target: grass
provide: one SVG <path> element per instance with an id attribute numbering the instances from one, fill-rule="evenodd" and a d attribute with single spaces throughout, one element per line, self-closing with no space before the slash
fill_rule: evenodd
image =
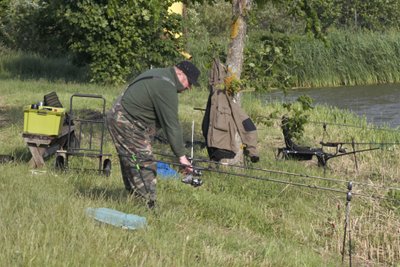
<path id="1" fill-rule="evenodd" d="M 303 37 L 299 38 L 295 41 L 293 50 L 294 58 L 298 65 L 294 70 L 292 74 L 297 78 L 296 86 L 301 87 L 319 87 L 349 85 L 378 84 L 385 83 L 395 83 L 400 81 L 399 62 L 400 53 L 398 48 L 400 40 L 397 33 L 393 32 L 380 33 L 372 32 L 360 32 L 332 31 L 327 36 L 327 45 L 320 41 Z"/>
<path id="2" fill-rule="evenodd" d="M 87 69 L 74 66 L 65 58 L 44 58 L 38 55 L 12 51 L 0 46 L 0 55 L 1 59 L 0 70 L 0 78 L 5 79 L 31 80 L 42 79 L 50 81 L 73 82 L 87 82 L 88 80 Z"/>
<path id="3" fill-rule="evenodd" d="M 104 150 L 113 154 L 111 176 L 107 178 L 90 172 L 58 172 L 53 168 L 54 156 L 48 159 L 43 169 L 31 170 L 28 164 L 30 154 L 21 137 L 23 126 L 23 107 L 41 100 L 44 94 L 56 91 L 62 103 L 68 108 L 70 95 L 77 92 L 103 95 L 107 99 L 107 109 L 124 88 L 93 85 L 79 82 L 49 81 L 45 79 L 22 80 L 11 78 L 1 78 L 0 89 L 0 154 L 12 154 L 16 158 L 15 162 L 0 165 L 0 248 L 0 266 L 238 266 L 339 266 L 341 262 L 346 199 L 344 194 L 206 171 L 203 175 L 204 185 L 195 189 L 176 180 L 157 179 L 158 206 L 155 211 L 147 210 L 143 204 L 130 198 L 124 190 L 117 158 L 108 135 Z M 354 192 L 387 196 L 387 191 L 377 186 L 399 186 L 399 151 L 396 145 L 380 150 L 357 155 L 359 170 L 355 170 L 352 156 L 330 159 L 327 172 L 317 166 L 316 160 L 300 162 L 275 160 L 276 148 L 284 146 L 277 118 L 271 121 L 271 126 L 259 125 L 259 147 L 262 160 L 252 167 L 302 174 L 304 176 L 295 176 L 251 170 L 244 170 L 225 167 L 220 170 L 270 179 L 295 182 L 346 191 L 346 181 L 355 181 Z M 353 248 L 353 265 L 358 266 L 395 266 L 400 264 L 399 205 L 390 201 L 354 196 L 351 205 L 351 228 Z M 328 126 L 329 135 L 324 138 L 348 141 L 400 141 L 400 132 L 371 130 L 365 119 L 348 112 L 328 107 L 318 107 L 310 113 L 310 120 L 359 125 L 363 128 Z M 87 207 L 106 207 L 146 217 L 149 225 L 145 230 L 129 231 L 97 223 L 84 214 Z M 205 107 L 208 92 L 204 89 L 180 94 L 180 114 L 186 141 L 191 139 L 191 122 L 195 120 L 195 140 L 201 140 L 201 112 L 192 107 Z M 264 104 L 260 98 L 244 94 L 243 107 L 253 116 L 260 115 L 267 116 L 275 111 L 280 114 L 284 111 L 279 103 Z M 315 147 L 325 134 L 321 125 L 308 123 L 302 142 Z M 309 176 L 328 177 L 345 181 L 341 183 L 311 178 Z M 171 153 L 167 145 L 157 144 L 154 150 Z M 206 150 L 195 148 L 195 157 L 206 157 Z M 77 157 L 86 167 L 95 162 Z M 375 186 L 362 187 L 355 182 L 371 183 Z M 82 102 L 76 108 L 88 108 L 89 102 Z"/>

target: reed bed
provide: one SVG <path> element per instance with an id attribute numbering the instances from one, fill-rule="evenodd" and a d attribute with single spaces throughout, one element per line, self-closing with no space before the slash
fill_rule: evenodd
<path id="1" fill-rule="evenodd" d="M 378 32 L 363 32 L 333 31 L 328 34 L 326 44 L 318 40 L 303 37 L 297 38 L 293 41 L 294 46 L 293 50 L 295 62 L 299 62 L 292 74 L 296 78 L 295 86 L 300 87 L 319 87 L 349 85 L 378 84 L 383 83 L 395 83 L 400 81 L 400 38 L 396 32 L 376 33 Z"/>

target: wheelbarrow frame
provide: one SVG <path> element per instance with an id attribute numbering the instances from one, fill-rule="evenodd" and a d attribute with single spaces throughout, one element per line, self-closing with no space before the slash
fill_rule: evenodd
<path id="1" fill-rule="evenodd" d="M 64 170 L 68 168 L 68 161 L 71 156 L 76 156 L 98 158 L 98 172 L 108 177 L 111 171 L 111 160 L 108 158 L 112 155 L 103 153 L 103 149 L 105 133 L 105 111 L 106 101 L 104 97 L 100 95 L 75 93 L 70 98 L 70 108 L 68 122 L 68 137 L 66 146 L 66 150 L 61 150 L 57 151 L 55 167 Z M 101 119 L 82 119 L 75 116 L 73 106 L 74 98 L 90 98 L 102 100 L 102 114 Z M 100 132 L 100 144 L 96 148 L 93 144 L 93 125 L 97 125 L 100 124 L 101 129 Z M 84 132 L 84 126 L 90 126 L 89 137 L 88 135 L 89 142 L 87 147 L 80 147 Z M 106 159 L 103 160 L 104 156 Z M 79 127 L 75 126 L 79 125 Z"/>

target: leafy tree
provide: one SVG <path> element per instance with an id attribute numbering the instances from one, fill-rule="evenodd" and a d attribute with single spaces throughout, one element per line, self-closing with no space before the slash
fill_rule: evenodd
<path id="1" fill-rule="evenodd" d="M 72 50 L 79 53 L 79 60 L 90 65 L 93 82 L 123 84 L 130 74 L 135 74 L 151 66 L 164 66 L 176 61 L 179 54 L 177 49 L 179 45 L 178 40 L 174 38 L 173 34 L 180 31 L 180 21 L 178 15 L 168 15 L 167 10 L 172 1 L 149 1 L 145 0 L 133 1 L 126 0 L 96 1 L 81 0 L 68 4 L 65 17 L 73 27 L 73 31 L 71 46 Z"/>
<path id="2" fill-rule="evenodd" d="M 271 88 L 278 88 L 285 91 L 292 86 L 293 77 L 290 73 L 296 64 L 293 58 L 292 49 L 292 38 L 285 34 L 277 32 L 272 32 L 263 34 L 257 38 L 253 36 L 254 44 L 248 46 L 245 52 L 245 59 L 243 79 L 246 88 L 250 88 L 260 92 L 267 91 Z"/>
<path id="3" fill-rule="evenodd" d="M 5 29 L 7 22 L 7 15 L 8 7 L 10 3 L 10 1 L 2 0 L 4 1 L 0 1 L 0 45 L 3 44 L 7 43 L 8 38 L 7 34 L 8 35 Z"/>
<path id="4" fill-rule="evenodd" d="M 338 1 L 341 7 L 340 15 L 336 24 L 340 27 L 357 27 L 372 30 L 377 30 L 381 31 L 390 28 L 399 28 L 400 24 L 399 20 L 400 12 L 400 2 L 397 0 L 389 0 L 385 1 L 377 0 L 371 0 L 367 1 L 359 0 L 345 1 L 347 0 Z"/>
<path id="5" fill-rule="evenodd" d="M 147 1 L 143 0 L 111 0 L 107 1 L 81 0 L 77 1 L 47 0 L 15 1 L 3 0 L 0 3 L 0 35 L 2 42 L 10 48 L 39 53 L 46 56 L 62 56 L 74 54 L 74 63 L 81 65 L 89 64 L 93 82 L 108 83 L 121 83 L 133 75 L 151 66 L 164 66 L 176 61 L 179 56 L 178 48 L 183 40 L 174 39 L 174 33 L 181 32 L 181 22 L 179 16 L 166 14 L 172 0 Z"/>
<path id="6" fill-rule="evenodd" d="M 63 25 L 60 19 L 60 12 L 56 9 L 58 0 L 50 1 L 12 1 L 2 0 L 0 6 L 0 36 L 3 41 L 9 48 L 38 53 L 45 56 L 56 56 L 65 55 L 69 48 L 65 45 L 68 39 L 68 34 L 63 29 Z"/>

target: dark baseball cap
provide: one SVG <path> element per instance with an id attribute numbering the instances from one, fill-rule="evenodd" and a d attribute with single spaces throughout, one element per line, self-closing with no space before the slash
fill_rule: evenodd
<path id="1" fill-rule="evenodd" d="M 185 75 L 186 75 L 190 85 L 199 86 L 198 79 L 200 72 L 198 68 L 195 65 L 188 61 L 183 61 L 179 63 L 175 66 L 185 73 Z"/>

